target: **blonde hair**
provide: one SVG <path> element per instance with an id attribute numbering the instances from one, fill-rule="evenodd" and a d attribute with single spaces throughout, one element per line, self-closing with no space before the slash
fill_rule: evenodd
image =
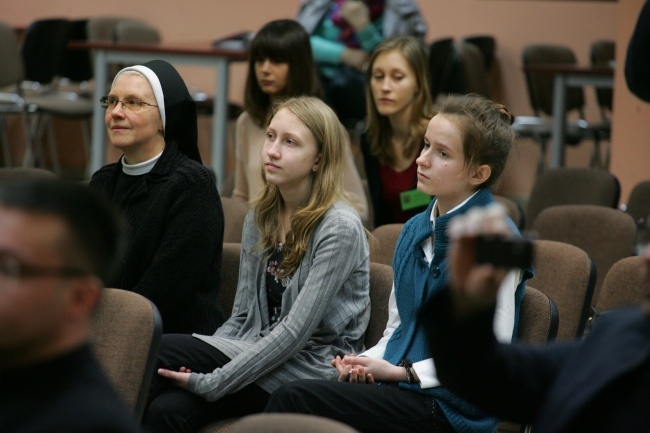
<path id="1" fill-rule="evenodd" d="M 308 128 L 315 139 L 320 156 L 318 168 L 312 175 L 308 203 L 291 216 L 290 227 L 283 246 L 284 258 L 279 275 L 283 277 L 293 274 L 298 267 L 304 255 L 314 230 L 324 215 L 336 201 L 343 197 L 341 181 L 344 168 L 346 133 L 333 110 L 316 97 L 302 96 L 279 101 L 272 108 L 269 123 L 280 110 L 287 109 Z M 277 186 L 266 182 L 265 172 L 262 167 L 262 174 L 265 184 L 264 188 L 253 204 L 255 222 L 262 236 L 258 246 L 271 254 L 279 241 L 280 227 L 278 216 L 284 201 Z"/>
<path id="2" fill-rule="evenodd" d="M 412 103 L 411 117 L 409 121 L 409 134 L 403 148 L 403 156 L 411 156 L 420 149 L 428 121 L 435 114 L 429 85 L 428 60 L 426 49 L 421 41 L 411 36 L 395 36 L 384 41 L 374 50 L 365 74 L 365 82 L 367 113 L 366 130 L 370 139 L 370 151 L 372 155 L 376 156 L 381 164 L 391 166 L 397 157 L 391 144 L 392 128 L 387 117 L 380 114 L 374 101 L 371 87 L 372 73 L 373 66 L 377 58 L 382 54 L 394 51 L 400 52 L 404 57 L 412 70 L 416 79 L 417 91 Z"/>

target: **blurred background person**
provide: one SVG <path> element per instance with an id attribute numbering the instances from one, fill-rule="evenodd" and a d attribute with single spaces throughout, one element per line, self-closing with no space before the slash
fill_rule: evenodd
<path id="1" fill-rule="evenodd" d="M 343 123 L 350 130 L 356 122 L 364 120 L 366 113 L 363 73 L 368 64 L 371 54 L 382 40 L 395 35 L 411 35 L 423 41 L 426 34 L 427 28 L 416 2 L 412 0 L 303 0 L 296 18 L 305 28 L 311 36 L 311 44 L 325 91 L 325 100 L 332 106 Z"/>

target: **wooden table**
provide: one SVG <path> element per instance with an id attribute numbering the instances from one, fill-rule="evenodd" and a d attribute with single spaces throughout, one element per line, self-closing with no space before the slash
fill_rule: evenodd
<path id="1" fill-rule="evenodd" d="M 550 151 L 550 168 L 556 168 L 564 166 L 564 149 L 566 129 L 566 94 L 569 87 L 593 86 L 600 88 L 613 88 L 614 78 L 614 69 L 605 67 L 597 68 L 565 64 L 541 64 L 524 67 L 524 73 L 545 73 L 554 75 L 554 79 L 552 140 Z"/>
<path id="2" fill-rule="evenodd" d="M 213 48 L 209 42 L 199 43 L 128 44 L 108 42 L 91 42 L 71 41 L 69 47 L 75 49 L 94 50 L 94 91 L 93 98 L 96 103 L 93 113 L 90 161 L 87 171 L 89 176 L 106 163 L 104 160 L 106 135 L 104 121 L 105 110 L 100 107 L 99 99 L 107 94 L 107 68 L 109 64 L 117 63 L 130 65 L 139 64 L 156 59 L 161 59 L 173 64 L 185 64 L 211 67 L 216 70 L 216 93 L 214 99 L 210 165 L 216 173 L 217 185 L 221 190 L 224 181 L 227 141 L 228 100 L 229 80 L 229 66 L 231 62 L 247 60 L 249 54 L 245 51 L 219 49 Z"/>

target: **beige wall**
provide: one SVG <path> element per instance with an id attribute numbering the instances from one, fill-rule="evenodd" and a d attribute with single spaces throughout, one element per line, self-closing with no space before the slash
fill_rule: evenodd
<path id="1" fill-rule="evenodd" d="M 419 4 L 429 25 L 427 41 L 446 36 L 461 37 L 476 34 L 490 34 L 496 37 L 498 45 L 497 54 L 499 69 L 499 96 L 515 114 L 530 114 L 520 58 L 523 46 L 534 41 L 571 45 L 582 63 L 587 63 L 590 42 L 599 39 L 617 39 L 620 47 L 626 42 L 642 0 L 623 0 L 619 2 L 482 0 L 420 0 Z M 34 19 L 55 16 L 77 18 L 111 14 L 138 17 L 158 27 L 165 41 L 181 41 L 208 40 L 245 29 L 255 30 L 269 20 L 294 16 L 300 0 L 190 0 L 182 2 L 178 0 L 103 2 L 71 0 L 26 1 L 0 0 L 3 20 L 15 25 L 26 25 Z M 650 124 L 650 106 L 634 100 L 627 91 L 621 74 L 617 74 L 615 103 L 617 111 L 614 121 L 614 146 L 612 170 L 622 181 L 624 196 L 636 181 L 650 177 L 640 162 L 649 160 Z M 188 84 L 212 92 L 214 88 L 214 78 L 209 70 L 185 67 L 181 71 Z M 244 64 L 233 65 L 230 100 L 241 101 L 245 74 Z M 525 167 L 526 173 L 534 164 L 535 151 L 525 150 L 532 145 L 524 143 L 520 158 L 512 165 Z M 585 165 L 588 160 L 588 145 L 583 145 L 579 151 L 569 150 L 568 164 Z M 599 120 L 593 90 L 587 89 L 588 120 Z M 641 136 L 645 136 L 644 158 L 634 157 L 641 151 Z M 618 65 L 623 64 L 623 50 L 618 50 Z M 532 176 L 525 176 L 520 181 L 531 183 Z"/>
<path id="2" fill-rule="evenodd" d="M 621 181 L 622 187 L 622 198 L 620 202 L 624 203 L 634 185 L 641 180 L 650 180 L 650 103 L 643 102 L 630 93 L 626 85 L 622 68 L 620 68 L 615 78 L 613 133 L 612 141 L 613 147 L 611 170 Z M 621 0 L 619 7 L 617 41 L 629 41 L 640 10 L 645 0 Z M 622 49 L 617 51 L 616 59 L 617 65 L 625 65 L 626 50 Z"/>

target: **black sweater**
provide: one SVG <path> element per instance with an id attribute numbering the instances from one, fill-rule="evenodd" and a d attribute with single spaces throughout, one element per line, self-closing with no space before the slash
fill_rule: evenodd
<path id="1" fill-rule="evenodd" d="M 223 212 L 213 173 L 207 168 L 186 156 L 173 144 L 168 144 L 153 169 L 120 200 L 128 225 L 127 247 L 121 261 L 121 269 L 112 280 L 106 281 L 106 286 L 130 290 L 149 298 L 159 308 L 163 321 L 164 333 L 193 333 L 212 334 L 225 320 L 217 299 L 220 280 L 224 224 Z M 117 180 L 122 169 L 121 162 L 105 166 L 96 172 L 89 185 L 112 199 Z"/>

